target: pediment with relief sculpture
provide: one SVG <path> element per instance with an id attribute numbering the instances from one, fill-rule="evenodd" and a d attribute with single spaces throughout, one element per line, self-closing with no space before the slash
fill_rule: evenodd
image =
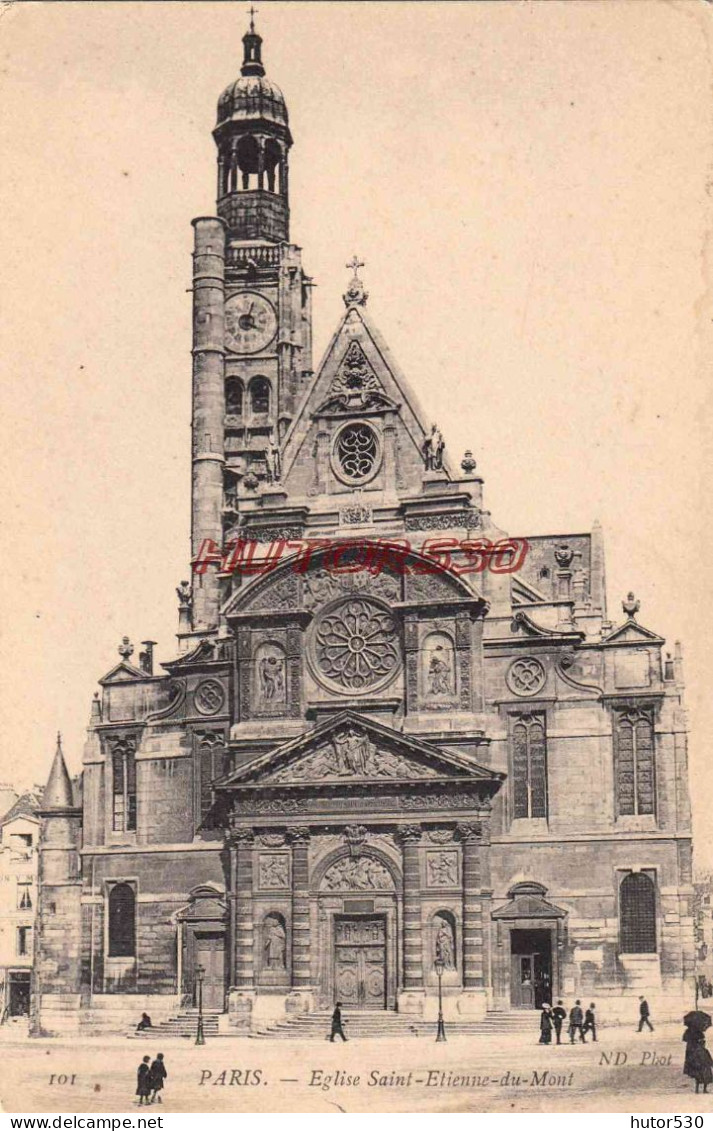
<path id="1" fill-rule="evenodd" d="M 344 711 L 318 727 L 243 766 L 217 787 L 230 790 L 243 786 L 337 783 L 352 784 L 360 782 L 433 782 L 446 779 L 464 782 L 492 783 L 492 793 L 496 792 L 504 776 L 479 765 L 469 757 L 445 751 L 419 739 L 401 734 L 351 711 Z"/>

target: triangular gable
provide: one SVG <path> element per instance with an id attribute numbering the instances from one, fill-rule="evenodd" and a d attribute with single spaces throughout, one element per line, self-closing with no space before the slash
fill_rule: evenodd
<path id="1" fill-rule="evenodd" d="M 287 477 L 307 437 L 314 413 L 328 402 L 331 391 L 336 384 L 337 392 L 347 376 L 350 360 L 358 358 L 365 375 L 371 375 L 378 388 L 392 404 L 400 406 L 400 418 L 419 455 L 430 424 L 415 394 L 394 360 L 383 339 L 362 306 L 353 305 L 348 308 L 329 344 L 316 376 L 286 436 L 283 457 L 283 478 Z M 358 344 L 359 354 L 354 350 L 354 342 Z"/>
<path id="2" fill-rule="evenodd" d="M 99 684 L 103 686 L 109 684 L 133 681 L 139 679 L 145 680 L 148 678 L 152 678 L 150 674 L 137 668 L 125 661 L 121 661 L 104 676 L 98 680 Z"/>
<path id="3" fill-rule="evenodd" d="M 565 918 L 567 914 L 564 910 L 551 903 L 537 894 L 524 894 L 515 897 L 503 906 L 493 911 L 492 920 L 537 919 L 556 919 Z"/>
<path id="4" fill-rule="evenodd" d="M 663 645 L 666 640 L 652 631 L 647 629 L 632 618 L 630 618 L 621 625 L 617 627 L 603 639 L 601 643 L 608 644 L 614 643 L 621 644 L 639 644 L 643 642 Z"/>
<path id="5" fill-rule="evenodd" d="M 242 767 L 216 785 L 216 790 L 228 790 L 255 785 L 354 782 L 434 781 L 446 778 L 482 783 L 491 795 L 496 792 L 505 775 L 484 768 L 460 755 L 446 752 L 420 740 L 402 734 L 351 711 L 344 711 L 308 733 L 281 745 L 274 750 Z"/>

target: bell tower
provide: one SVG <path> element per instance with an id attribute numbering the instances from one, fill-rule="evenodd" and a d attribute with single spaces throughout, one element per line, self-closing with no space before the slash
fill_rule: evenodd
<path id="1" fill-rule="evenodd" d="M 194 563 L 207 539 L 222 547 L 244 511 L 259 507 L 260 495 L 280 484 L 283 440 L 312 375 L 311 280 L 302 269 L 301 250 L 289 240 L 288 156 L 292 143 L 284 94 L 267 76 L 262 59 L 262 37 L 256 32 L 252 8 L 250 28 L 243 38 L 243 60 L 239 76 L 219 98 L 214 136 L 217 149 L 217 216 L 194 219 L 192 483 L 192 559 Z M 222 596 L 216 563 L 194 576 L 190 635 L 217 628 Z"/>

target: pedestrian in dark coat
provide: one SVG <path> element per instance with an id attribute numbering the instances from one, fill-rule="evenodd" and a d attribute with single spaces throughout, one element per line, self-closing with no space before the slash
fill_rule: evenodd
<path id="1" fill-rule="evenodd" d="M 585 1013 L 583 1030 L 582 1031 L 585 1036 L 587 1032 L 591 1032 L 593 1042 L 597 1041 L 596 1032 L 595 1004 L 591 1002 L 590 1006 Z"/>
<path id="2" fill-rule="evenodd" d="M 689 1026 L 685 1029 L 682 1039 L 686 1044 L 686 1050 L 683 1069 L 683 1073 L 695 1080 L 695 1090 L 698 1094 L 700 1084 L 703 1084 L 703 1092 L 707 1093 L 708 1084 L 713 1083 L 713 1060 L 710 1053 L 706 1047 L 704 1034 L 698 1027 Z"/>
<path id="3" fill-rule="evenodd" d="M 552 1011 L 552 1017 L 556 1038 L 556 1043 L 561 1045 L 561 1032 L 564 1020 L 566 1017 L 566 1012 L 560 999 Z"/>
<path id="4" fill-rule="evenodd" d="M 583 1021 L 584 1017 L 580 1000 L 577 999 L 574 1006 L 571 1010 L 569 1016 L 569 1029 L 570 1043 L 574 1043 L 575 1037 L 575 1033 L 579 1033 L 580 1040 L 584 1043 L 585 1039 L 583 1032 Z"/>
<path id="5" fill-rule="evenodd" d="M 649 1031 L 653 1032 L 654 1028 L 650 1021 L 650 1011 L 648 1003 L 644 997 L 640 995 L 639 1015 L 640 1019 L 639 1021 L 638 1032 L 642 1031 L 645 1024 L 648 1027 Z"/>
<path id="6" fill-rule="evenodd" d="M 137 1086 L 136 1093 L 139 1097 L 139 1105 L 148 1105 L 151 1091 L 150 1074 L 150 1056 L 144 1056 L 141 1064 L 139 1065 L 137 1075 Z"/>
<path id="7" fill-rule="evenodd" d="M 167 1071 L 164 1062 L 163 1054 L 158 1052 L 157 1057 L 151 1065 L 150 1072 L 150 1081 L 152 1093 L 151 1102 L 163 1103 L 159 1092 L 164 1088 L 164 1081 L 167 1077 Z"/>
<path id="8" fill-rule="evenodd" d="M 552 1033 L 552 1014 L 548 1003 L 543 1003 L 540 1016 L 540 1036 L 539 1043 L 544 1044 L 550 1044 Z"/>
<path id="9" fill-rule="evenodd" d="M 336 1035 L 340 1036 L 345 1043 L 347 1040 L 342 1027 L 341 1002 L 337 1002 L 332 1015 L 330 1041 L 333 1042 Z"/>
<path id="10" fill-rule="evenodd" d="M 151 1017 L 146 1012 L 142 1012 L 141 1019 L 137 1026 L 137 1031 L 142 1031 L 152 1027 Z"/>

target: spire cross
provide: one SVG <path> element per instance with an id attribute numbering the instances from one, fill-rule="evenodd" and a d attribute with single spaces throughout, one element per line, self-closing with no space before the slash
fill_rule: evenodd
<path id="1" fill-rule="evenodd" d="M 251 4 L 251 6 L 247 13 L 250 15 L 250 31 L 254 32 L 255 28 L 254 27 L 254 17 L 257 13 L 258 10 L 253 7 L 255 6 Z"/>
<path id="2" fill-rule="evenodd" d="M 356 254 L 352 257 L 352 260 L 346 264 L 347 269 L 351 269 L 353 271 L 354 277 L 358 279 L 359 277 L 358 273 L 359 269 L 365 266 L 364 262 L 359 260 Z"/>

